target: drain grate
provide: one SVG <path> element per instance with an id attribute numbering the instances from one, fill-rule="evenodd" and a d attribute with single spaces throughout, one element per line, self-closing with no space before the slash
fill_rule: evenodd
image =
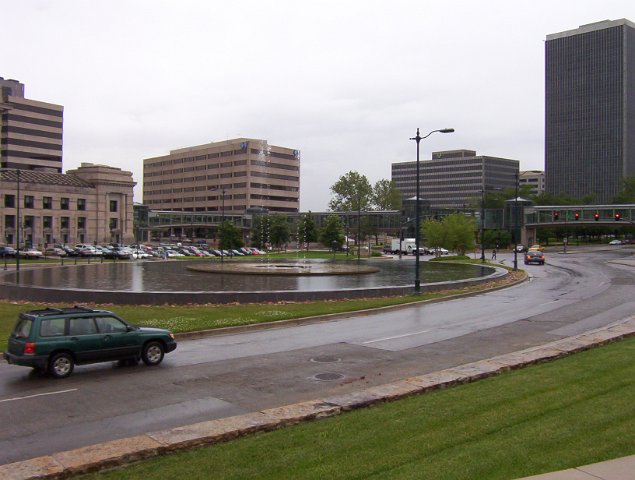
<path id="1" fill-rule="evenodd" d="M 342 374 L 331 372 L 328 372 L 324 373 L 316 374 L 313 378 L 320 381 L 333 381 L 338 380 L 344 378 L 344 375 Z"/>
<path id="2" fill-rule="evenodd" d="M 336 363 L 341 361 L 341 359 L 337 357 L 330 355 L 320 355 L 322 356 L 317 356 L 310 359 L 311 362 L 320 363 Z"/>

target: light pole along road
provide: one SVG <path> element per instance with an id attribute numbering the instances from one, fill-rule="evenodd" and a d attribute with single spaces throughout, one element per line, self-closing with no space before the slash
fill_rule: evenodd
<path id="1" fill-rule="evenodd" d="M 559 254 L 547 252 L 547 266 L 526 266 L 531 280 L 511 288 L 450 301 L 412 306 L 395 310 L 344 316 L 330 321 L 180 341 L 176 351 L 168 355 L 159 367 L 118 367 L 108 364 L 78 367 L 73 375 L 62 382 L 32 374 L 25 368 L 0 363 L 0 463 L 7 463 L 142 433 L 344 393 L 527 348 L 619 321 L 633 314 L 635 302 L 631 295 L 635 284 L 635 267 L 621 264 L 632 251 L 627 246 L 603 251 Z M 508 252 L 497 257 L 510 265 L 514 256 Z M 393 261 L 413 262 L 410 257 Z"/>

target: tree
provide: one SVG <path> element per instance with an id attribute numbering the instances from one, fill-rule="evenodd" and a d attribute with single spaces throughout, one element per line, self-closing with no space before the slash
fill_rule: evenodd
<path id="1" fill-rule="evenodd" d="M 427 242 L 429 247 L 443 247 L 446 242 L 445 233 L 446 233 L 440 220 L 428 219 L 424 221 L 421 227 L 421 233 Z"/>
<path id="2" fill-rule="evenodd" d="M 244 244 L 242 237 L 241 230 L 235 226 L 232 222 L 226 221 L 222 223 L 219 229 L 219 238 L 220 242 L 219 245 L 222 250 L 229 250 L 242 247 Z"/>
<path id="3" fill-rule="evenodd" d="M 286 216 L 281 214 L 274 214 L 270 216 L 270 240 L 271 244 L 280 250 L 282 246 L 288 243 L 290 238 L 289 227 Z"/>
<path id="4" fill-rule="evenodd" d="M 459 213 L 455 213 L 447 216 L 441 221 L 430 219 L 425 221 L 422 226 L 422 233 L 431 247 L 442 247 L 454 251 L 460 255 L 465 255 L 466 251 L 474 249 L 474 236 L 475 226 L 473 218 L 464 215 Z"/>
<path id="5" fill-rule="evenodd" d="M 300 244 L 300 249 L 302 244 L 306 244 L 306 248 L 308 252 L 309 247 L 309 243 L 314 242 L 318 240 L 318 234 L 317 227 L 313 218 L 311 211 L 307 213 L 302 215 L 299 222 L 298 227 L 298 244 Z"/>
<path id="6" fill-rule="evenodd" d="M 445 239 L 445 245 L 440 245 L 449 250 L 455 251 L 458 255 L 465 255 L 466 251 L 474 249 L 474 236 L 475 226 L 473 218 L 459 213 L 455 213 L 447 216 L 443 219 L 442 226 L 446 230 Z"/>
<path id="7" fill-rule="evenodd" d="M 613 198 L 613 203 L 620 204 L 628 204 L 635 203 L 635 176 L 629 176 L 622 179 L 622 183 L 621 188 L 618 194 Z"/>
<path id="8" fill-rule="evenodd" d="M 402 198 L 401 192 L 397 189 L 394 181 L 385 179 L 381 179 L 374 184 L 372 195 L 372 202 L 376 210 L 384 211 L 387 210 L 401 210 Z"/>
<path id="9" fill-rule="evenodd" d="M 329 248 L 335 247 L 339 248 L 343 245 L 345 240 L 344 231 L 344 227 L 338 215 L 329 215 L 326 219 L 325 223 L 320 232 L 319 241 L 325 246 Z"/>
<path id="10" fill-rule="evenodd" d="M 254 217 L 252 224 L 251 235 L 251 245 L 264 250 L 269 242 L 270 222 L 270 217 L 267 215 L 259 215 Z"/>
<path id="11" fill-rule="evenodd" d="M 329 203 L 329 209 L 332 211 L 362 211 L 369 210 L 372 202 L 373 190 L 367 178 L 357 172 L 351 171 L 339 179 L 330 189 L 334 196 Z"/>
<path id="12" fill-rule="evenodd" d="M 511 244 L 512 243 L 511 232 L 507 230 L 495 229 L 488 229 L 484 231 L 484 244 L 485 248 L 501 248 Z"/>

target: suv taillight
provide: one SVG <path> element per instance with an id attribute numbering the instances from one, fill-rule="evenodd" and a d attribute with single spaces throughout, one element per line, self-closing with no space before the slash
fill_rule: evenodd
<path id="1" fill-rule="evenodd" d="M 27 342 L 24 346 L 24 350 L 23 354 L 26 355 L 33 355 L 35 354 L 36 346 L 34 342 Z"/>

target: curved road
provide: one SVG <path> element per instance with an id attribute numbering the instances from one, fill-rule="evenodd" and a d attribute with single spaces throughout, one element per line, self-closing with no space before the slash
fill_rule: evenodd
<path id="1" fill-rule="evenodd" d="M 345 316 L 326 322 L 181 341 L 160 367 L 116 367 L 111 364 L 78 367 L 71 378 L 61 381 L 31 374 L 28 369 L 0 363 L 0 464 L 8 463 L 122 437 L 337 394 L 414 375 L 418 375 L 552 341 L 624 319 L 635 312 L 635 262 L 630 248 L 618 247 L 610 250 L 570 250 L 570 254 L 547 253 L 547 266 L 526 266 L 531 281 L 511 288 L 460 299 L 362 315 Z M 509 265 L 512 257 L 499 254 L 499 260 Z M 412 257 L 394 261 L 413 262 Z"/>

